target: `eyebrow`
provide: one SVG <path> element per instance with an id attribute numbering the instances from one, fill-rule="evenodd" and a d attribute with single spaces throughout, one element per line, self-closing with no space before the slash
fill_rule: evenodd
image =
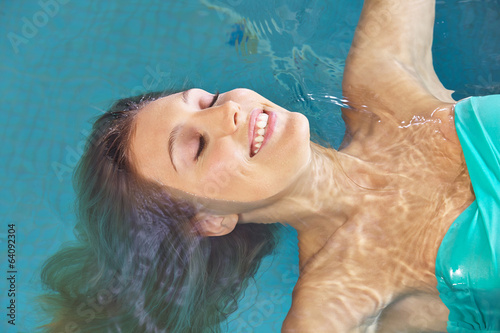
<path id="1" fill-rule="evenodd" d="M 178 125 L 174 127 L 169 136 L 168 145 L 169 156 L 174 169 L 177 173 L 177 169 L 175 163 L 174 165 L 173 156 L 173 150 L 175 141 L 176 141 L 180 131 L 182 127 L 181 125 Z"/>

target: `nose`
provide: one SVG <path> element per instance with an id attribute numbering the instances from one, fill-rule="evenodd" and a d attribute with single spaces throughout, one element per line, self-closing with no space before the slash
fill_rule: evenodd
<path id="1" fill-rule="evenodd" d="M 200 112 L 200 116 L 205 130 L 209 133 L 217 137 L 222 137 L 232 135 L 238 128 L 239 122 L 238 117 L 242 114 L 240 105 L 233 101 L 227 101 L 222 104 L 214 107 L 209 108 Z"/>

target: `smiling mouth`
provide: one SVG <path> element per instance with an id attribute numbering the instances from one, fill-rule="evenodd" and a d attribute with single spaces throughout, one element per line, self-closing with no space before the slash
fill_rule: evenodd
<path id="1" fill-rule="evenodd" d="M 276 116 L 275 112 L 271 111 L 266 111 L 260 108 L 256 108 L 250 113 L 248 129 L 248 134 L 249 154 L 250 158 L 254 157 L 258 153 L 262 150 L 262 149 L 267 143 L 273 135 L 276 122 Z"/>
<path id="2" fill-rule="evenodd" d="M 260 150 L 264 141 L 265 135 L 267 131 L 268 122 L 269 118 L 268 114 L 261 112 L 257 117 L 254 129 L 254 137 L 251 144 L 250 151 L 251 149 L 250 155 L 251 157 L 258 153 Z"/>

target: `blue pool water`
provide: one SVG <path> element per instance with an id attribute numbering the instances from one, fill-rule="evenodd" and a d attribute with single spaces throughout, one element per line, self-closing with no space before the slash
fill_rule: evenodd
<path id="1" fill-rule="evenodd" d="M 0 227 L 0 272 L 7 277 L 7 244 L 8 224 L 15 224 L 16 236 L 16 326 L 7 324 L 8 282 L 3 276 L 0 280 L 0 332 L 33 332 L 43 321 L 34 299 L 40 292 L 39 276 L 41 264 L 64 243 L 74 239 L 72 230 L 75 220 L 72 208 L 74 198 L 70 174 L 80 154 L 85 137 L 91 126 L 89 120 L 100 113 L 116 99 L 150 90 L 197 86 L 211 91 L 245 87 L 253 89 L 288 109 L 303 112 L 309 117 L 315 139 L 336 147 L 340 144 L 344 129 L 340 116 L 342 70 L 362 5 L 362 0 L 318 1 L 263 0 L 249 1 L 237 0 L 177 1 L 111 0 L 107 1 L 45 0 L 3 1 L 0 8 L 0 51 L 1 141 L 0 208 L 2 219 Z M 447 88 L 455 90 L 456 100 L 471 95 L 500 93 L 500 1 L 446 1 L 437 2 L 434 51 L 436 71 Z M 291 301 L 291 291 L 297 278 L 298 264 L 295 233 L 287 228 L 275 256 L 264 261 L 256 283 L 248 288 L 238 310 L 227 323 L 227 332 L 278 332 Z"/>

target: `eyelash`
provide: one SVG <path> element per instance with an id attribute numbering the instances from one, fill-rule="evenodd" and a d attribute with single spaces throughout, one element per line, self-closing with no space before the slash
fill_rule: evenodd
<path id="1" fill-rule="evenodd" d="M 195 157 L 195 160 L 199 160 L 198 159 L 201 155 L 206 144 L 206 141 L 203 135 L 200 134 L 199 139 L 199 145 L 198 150 Z"/>
<path id="2" fill-rule="evenodd" d="M 195 157 L 195 160 L 198 160 L 202 153 L 206 144 L 206 141 L 203 135 L 200 134 L 199 139 L 199 145 L 198 150 Z M 217 101 L 219 96 L 219 92 L 217 91 L 214 95 L 213 99 L 209 106 L 207 108 L 213 107 Z"/>
<path id="3" fill-rule="evenodd" d="M 213 107 L 218 99 L 219 95 L 219 94 L 218 90 L 214 95 L 213 99 L 211 103 L 208 107 L 208 108 Z"/>

